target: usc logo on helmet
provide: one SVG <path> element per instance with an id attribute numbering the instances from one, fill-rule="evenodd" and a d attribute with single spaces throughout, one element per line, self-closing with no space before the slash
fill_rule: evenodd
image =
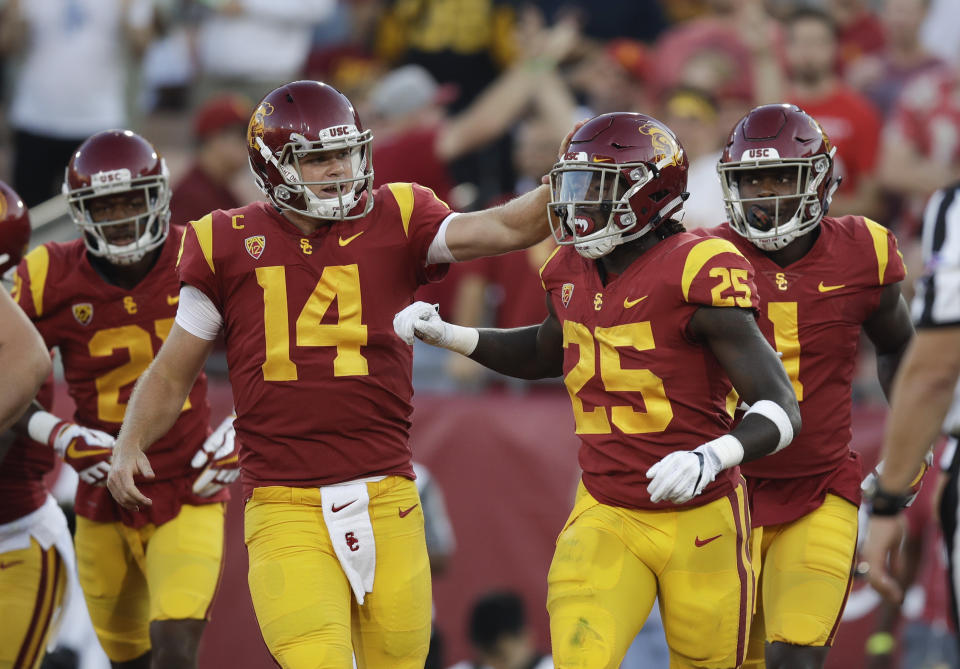
<path id="1" fill-rule="evenodd" d="M 642 134 L 650 137 L 653 148 L 656 153 L 655 156 L 658 164 L 669 158 L 667 165 L 679 165 L 679 160 L 682 155 L 682 150 L 674 137 L 663 129 L 652 123 L 646 122 L 638 127 L 638 131 Z"/>
<path id="2" fill-rule="evenodd" d="M 256 137 L 262 137 L 264 133 L 264 117 L 274 114 L 274 106 L 268 102 L 262 102 L 255 111 L 248 127 L 247 138 L 250 148 L 255 149 L 259 148 L 256 141 Z"/>

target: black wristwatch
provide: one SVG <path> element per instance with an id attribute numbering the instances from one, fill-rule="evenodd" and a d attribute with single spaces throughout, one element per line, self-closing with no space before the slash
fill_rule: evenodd
<path id="1" fill-rule="evenodd" d="M 898 514 L 907 507 L 910 496 L 909 494 L 901 494 L 891 493 L 882 489 L 878 484 L 875 484 L 872 490 L 868 491 L 867 498 L 871 503 L 870 514 L 878 516 L 894 516 Z"/>

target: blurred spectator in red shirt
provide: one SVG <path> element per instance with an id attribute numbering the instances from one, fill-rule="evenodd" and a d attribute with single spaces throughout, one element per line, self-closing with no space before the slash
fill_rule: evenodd
<path id="1" fill-rule="evenodd" d="M 857 214 L 876 218 L 880 211 L 880 198 L 874 174 L 881 127 L 880 116 L 870 102 L 840 79 L 834 68 L 838 46 L 836 27 L 830 15 L 816 8 L 802 8 L 793 13 L 785 20 L 786 52 L 786 79 L 777 84 L 775 80 L 766 81 L 767 88 L 758 92 L 758 103 L 787 101 L 796 104 L 817 120 L 837 149 L 834 174 L 843 178 L 830 208 L 830 215 Z"/>
<path id="2" fill-rule="evenodd" d="M 891 117 L 884 130 L 878 173 L 881 185 L 892 193 L 907 198 L 907 205 L 900 225 L 906 235 L 917 230 L 923 205 L 933 192 L 960 179 L 960 73 L 955 69 L 942 69 L 918 76 L 905 86 Z"/>
<path id="3" fill-rule="evenodd" d="M 186 173 L 175 185 L 170 206 L 172 223 L 182 225 L 192 220 L 197 220 L 214 210 L 240 207 L 241 203 L 230 187 L 236 176 L 247 167 L 247 153 L 245 133 L 253 105 L 245 98 L 234 95 L 222 95 L 210 99 L 198 109 L 193 122 L 193 133 L 196 149 L 194 161 Z"/>
<path id="4" fill-rule="evenodd" d="M 946 65 L 941 59 L 929 53 L 920 41 L 920 30 L 926 15 L 930 0 L 884 0 L 881 16 L 887 43 L 883 50 L 863 57 L 847 66 L 846 80 L 865 95 L 885 117 L 892 113 L 898 97 L 908 81 L 917 75 Z"/>
<path id="5" fill-rule="evenodd" d="M 866 55 L 879 53 L 883 49 L 885 39 L 883 27 L 879 18 L 866 0 L 833 0 L 823 4 L 829 11 L 837 27 L 838 48 L 837 53 L 837 64 L 840 70 Z"/>

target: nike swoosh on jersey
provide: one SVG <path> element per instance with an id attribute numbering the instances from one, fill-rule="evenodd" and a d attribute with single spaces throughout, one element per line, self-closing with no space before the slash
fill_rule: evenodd
<path id="1" fill-rule="evenodd" d="M 82 450 L 76 447 L 77 441 L 75 438 L 68 445 L 65 454 L 68 458 L 75 459 L 100 455 L 111 453 L 113 449 L 107 448 L 95 448 Z"/>
<path id="2" fill-rule="evenodd" d="M 331 512 L 335 513 L 340 511 L 357 501 L 356 499 L 339 506 L 335 504 L 331 504 Z"/>
<path id="3" fill-rule="evenodd" d="M 173 305 L 178 303 L 179 301 L 179 295 L 174 296 L 170 296 L 168 295 L 166 299 L 167 299 L 167 304 L 169 305 Z"/>
<path id="4" fill-rule="evenodd" d="M 818 289 L 820 293 L 828 292 L 839 289 L 844 288 L 846 284 L 832 285 L 824 285 L 823 281 L 821 281 L 818 286 Z"/>
<path id="5" fill-rule="evenodd" d="M 25 560 L 15 560 L 8 562 L 0 562 L 0 570 L 6 569 L 10 567 L 14 566 L 18 564 L 22 564 Z"/>
<path id="6" fill-rule="evenodd" d="M 648 297 L 646 295 L 639 298 L 632 300 L 628 298 L 624 298 L 624 308 L 630 308 L 634 306 Z"/>
<path id="7" fill-rule="evenodd" d="M 399 517 L 401 518 L 405 517 L 415 509 L 420 504 L 414 504 L 414 505 L 405 510 L 398 508 Z"/>
<path id="8" fill-rule="evenodd" d="M 706 545 L 722 536 L 722 534 L 718 534 L 718 535 L 702 540 L 697 536 L 695 539 L 695 544 L 698 548 Z"/>
<path id="9" fill-rule="evenodd" d="M 345 246 L 357 238 L 366 231 L 361 231 L 345 239 L 341 236 L 338 240 L 341 247 Z"/>

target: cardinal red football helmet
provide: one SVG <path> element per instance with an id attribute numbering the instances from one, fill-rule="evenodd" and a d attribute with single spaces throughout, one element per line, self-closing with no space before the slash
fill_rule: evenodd
<path id="1" fill-rule="evenodd" d="M 166 239 L 169 227 L 169 203 L 171 194 L 168 171 L 164 160 L 150 142 L 130 130 L 108 130 L 93 135 L 82 143 L 68 163 L 63 189 L 73 221 L 80 229 L 88 251 L 94 256 L 103 257 L 116 264 L 129 264 L 139 261 L 147 252 L 160 246 Z M 94 220 L 89 207 L 96 199 L 127 194 L 130 198 L 143 202 L 142 211 L 134 215 L 107 220 Z M 117 231 L 124 230 L 123 226 L 133 226 L 132 241 L 121 244 L 111 242 Z"/>
<path id="2" fill-rule="evenodd" d="M 654 230 L 665 222 L 682 214 L 683 204 L 688 195 L 686 191 L 688 160 L 680 142 L 669 128 L 657 120 L 644 114 L 619 112 L 597 116 L 575 132 L 565 153 L 550 173 L 552 198 L 548 208 L 551 226 L 558 244 L 573 244 L 582 256 L 598 258 L 612 251 L 615 246 L 638 238 Z"/>
<path id="3" fill-rule="evenodd" d="M 835 148 L 817 121 L 794 104 L 768 104 L 753 109 L 738 122 L 728 139 L 718 167 L 724 199 L 731 228 L 765 251 L 776 251 L 815 228 L 827 211 L 840 179 L 833 177 Z M 796 169 L 796 191 L 791 194 L 746 198 L 741 195 L 740 182 L 760 170 L 783 167 Z"/>
<path id="4" fill-rule="evenodd" d="M 363 129 L 358 115 L 350 101 L 332 86 L 316 81 L 297 81 L 280 87 L 268 94 L 257 106 L 250 120 L 247 133 L 249 162 L 258 186 L 277 207 L 315 218 L 343 220 L 361 218 L 372 209 L 373 201 L 369 194 L 372 190 L 373 176 L 371 151 L 372 131 Z M 321 181 L 307 181 L 303 179 L 300 162 L 312 155 L 337 150 L 349 151 L 351 173 L 346 178 Z M 336 197 L 320 197 L 310 186 L 336 190 Z M 368 194 L 365 204 L 359 211 L 352 211 L 364 192 Z"/>
<path id="5" fill-rule="evenodd" d="M 28 247 L 31 231 L 28 209 L 15 191 L 2 181 L 0 181 L 0 276 L 18 265 Z"/>

